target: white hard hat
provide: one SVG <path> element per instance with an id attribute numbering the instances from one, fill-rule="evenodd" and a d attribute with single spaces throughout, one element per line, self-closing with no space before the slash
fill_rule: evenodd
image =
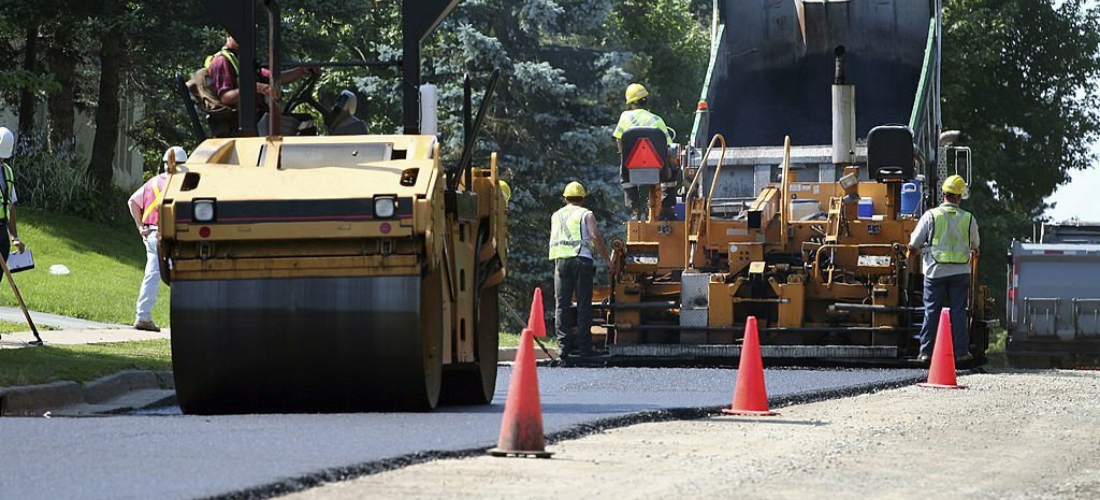
<path id="1" fill-rule="evenodd" d="M 182 147 L 178 146 L 173 146 L 166 151 L 163 157 L 162 161 L 167 165 L 170 155 L 174 155 L 177 164 L 185 163 L 188 158 L 186 151 Z"/>
<path id="2" fill-rule="evenodd" d="M 7 127 L 0 127 L 0 159 L 6 159 L 12 156 L 15 143 L 14 134 Z"/>

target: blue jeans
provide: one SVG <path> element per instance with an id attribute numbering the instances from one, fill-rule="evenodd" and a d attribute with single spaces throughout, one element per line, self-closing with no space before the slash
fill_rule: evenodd
<path id="1" fill-rule="evenodd" d="M 555 259 L 555 321 L 556 337 L 563 354 L 573 350 L 587 352 L 593 350 L 591 334 L 594 264 L 592 259 L 581 257 Z M 577 299 L 576 317 L 574 322 L 572 317 L 572 299 L 575 291 Z M 575 322 L 576 333 L 571 332 L 571 327 Z"/>
<path id="2" fill-rule="evenodd" d="M 932 355 L 941 309 L 949 306 L 952 331 L 952 339 L 955 358 L 969 352 L 969 339 L 966 320 L 967 301 L 971 275 L 967 273 L 934 279 L 924 278 L 923 298 L 925 309 L 924 320 L 920 334 L 920 354 Z"/>

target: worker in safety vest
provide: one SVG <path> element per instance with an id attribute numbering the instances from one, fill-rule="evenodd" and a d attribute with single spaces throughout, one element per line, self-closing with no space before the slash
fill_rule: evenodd
<path id="1" fill-rule="evenodd" d="M 236 109 L 240 100 L 240 93 L 238 79 L 241 64 L 237 54 L 239 47 L 238 42 L 226 31 L 226 42 L 220 51 L 206 58 L 205 66 L 212 82 L 213 90 L 222 104 L 231 108 Z M 256 84 L 256 118 L 260 118 L 269 108 L 263 97 L 271 97 L 273 93 L 270 83 L 270 70 L 261 67 Z M 304 68 L 300 67 L 283 71 L 279 79 L 280 83 L 289 83 L 295 81 L 312 72 L 320 73 L 320 68 Z"/>
<path id="2" fill-rule="evenodd" d="M 664 132 L 669 145 L 673 144 L 673 139 L 663 119 L 647 109 L 649 92 L 642 84 L 632 83 L 626 89 L 625 98 L 628 109 L 622 113 L 612 136 L 617 140 L 618 150 L 622 154 L 622 147 L 621 138 L 626 130 L 637 127 L 654 127 Z M 625 199 L 631 213 L 632 219 L 637 220 L 641 219 L 642 208 L 638 186 L 625 182 L 621 184 L 624 190 Z M 675 194 L 678 182 L 662 182 L 662 188 L 664 195 L 664 202 L 661 216 L 662 220 L 671 220 L 674 216 L 671 209 L 675 204 Z"/>
<path id="3" fill-rule="evenodd" d="M 552 215 L 549 245 L 549 259 L 555 263 L 554 279 L 555 285 L 555 315 L 556 335 L 564 358 L 578 353 L 582 356 L 600 355 L 593 349 L 591 334 L 593 281 L 594 277 L 593 245 L 604 261 L 610 263 L 609 251 L 600 233 L 593 212 L 584 208 L 585 188 L 575 180 L 567 185 L 563 194 L 567 204 Z M 577 300 L 576 318 L 569 318 L 574 292 Z M 574 335 L 568 326 L 575 323 L 576 331 Z"/>
<path id="4" fill-rule="evenodd" d="M 17 200 L 14 174 L 9 161 L 13 154 L 15 143 L 14 134 L 7 127 L 0 127 L 0 163 L 1 167 L 0 174 L 0 222 L 6 230 L 7 237 L 0 238 L 0 253 L 5 262 L 9 256 L 12 244 L 16 245 L 17 253 L 25 251 L 25 245 L 18 236 L 14 205 Z"/>
<path id="5" fill-rule="evenodd" d="M 133 193 L 128 201 L 129 211 L 144 242 L 147 258 L 144 275 L 136 305 L 137 312 L 134 328 L 147 331 L 160 331 L 159 327 L 152 320 L 152 310 L 157 300 L 160 277 L 160 268 L 157 245 L 158 243 L 157 230 L 159 218 L 159 208 L 164 197 L 168 176 L 167 167 L 170 157 L 174 157 L 177 165 L 187 162 L 187 154 L 180 146 L 174 146 L 164 153 L 162 165 L 157 175 L 151 178 Z"/>
<path id="6" fill-rule="evenodd" d="M 923 289 L 925 312 L 924 320 L 920 335 L 920 362 L 927 362 L 931 358 L 941 310 L 945 306 L 950 308 L 953 347 L 955 358 L 960 361 L 967 361 L 973 358 L 969 351 L 969 338 L 967 330 L 967 302 L 971 279 L 971 255 L 976 254 L 979 248 L 979 235 L 977 222 L 973 215 L 958 206 L 967 187 L 964 179 L 958 175 L 952 175 L 943 182 L 942 187 L 944 203 L 926 212 L 920 218 L 909 243 L 910 251 L 922 253 L 924 278 Z"/>

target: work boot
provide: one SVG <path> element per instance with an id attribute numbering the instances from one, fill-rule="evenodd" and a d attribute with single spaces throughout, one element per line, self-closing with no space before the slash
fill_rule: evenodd
<path id="1" fill-rule="evenodd" d="M 961 355 L 957 356 L 956 357 L 956 362 L 968 362 L 973 360 L 974 359 L 972 355 L 968 352 Z"/>
<path id="2" fill-rule="evenodd" d="M 149 320 L 137 320 L 133 326 L 136 330 L 155 332 L 160 332 L 161 330 L 153 321 Z"/>
<path id="3" fill-rule="evenodd" d="M 924 364 L 930 363 L 931 357 L 931 355 L 927 354 L 920 354 L 917 359 L 918 362 Z"/>

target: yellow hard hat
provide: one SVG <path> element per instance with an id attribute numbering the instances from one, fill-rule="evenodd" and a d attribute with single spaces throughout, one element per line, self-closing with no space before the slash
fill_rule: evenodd
<path id="1" fill-rule="evenodd" d="M 572 181 L 566 186 L 564 191 L 563 196 L 567 198 L 580 197 L 585 197 L 586 193 L 585 189 L 582 184 L 576 181 Z"/>
<path id="2" fill-rule="evenodd" d="M 512 191 L 509 185 L 503 180 L 499 180 L 499 187 L 505 199 L 505 203 L 509 202 L 512 195 Z"/>
<path id="3" fill-rule="evenodd" d="M 649 94 L 647 90 L 642 84 L 632 83 L 627 88 L 625 94 L 626 103 L 629 104 L 633 103 L 647 97 Z"/>
<path id="4" fill-rule="evenodd" d="M 958 195 L 962 195 L 966 191 L 967 185 L 964 179 L 958 175 L 951 175 L 942 183 L 942 190 L 947 193 Z"/>

